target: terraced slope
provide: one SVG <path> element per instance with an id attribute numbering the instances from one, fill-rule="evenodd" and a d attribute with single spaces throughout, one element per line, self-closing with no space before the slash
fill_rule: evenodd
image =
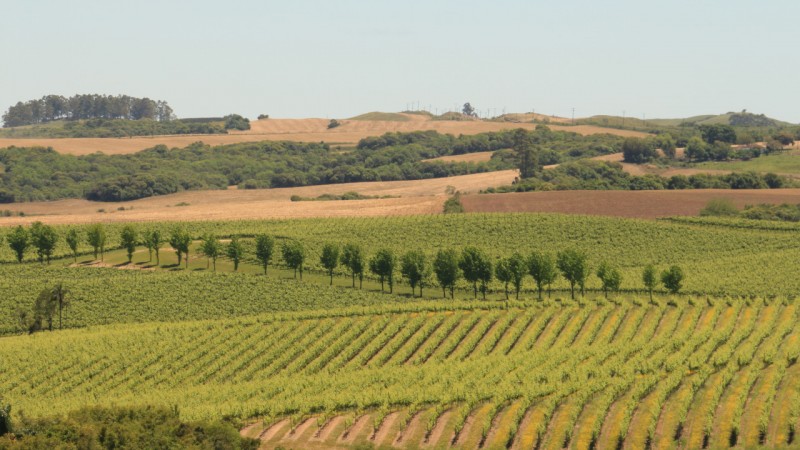
<path id="1" fill-rule="evenodd" d="M 687 448 L 796 444 L 795 429 L 800 420 L 798 307 L 791 302 L 704 300 L 698 303 L 679 299 L 668 304 L 543 302 L 538 304 L 441 302 L 270 316 L 247 319 L 102 327 L 1 339 L 0 391 L 15 407 L 31 417 L 59 413 L 87 404 L 110 405 L 154 404 L 179 406 L 185 418 L 233 417 L 256 418 L 241 433 L 261 438 L 265 448 L 338 448 L 360 444 L 404 448 Z"/>

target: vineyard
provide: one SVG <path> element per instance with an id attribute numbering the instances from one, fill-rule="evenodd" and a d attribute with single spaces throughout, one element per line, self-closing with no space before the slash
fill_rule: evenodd
<path id="1" fill-rule="evenodd" d="M 185 418 L 258 417 L 242 432 L 261 439 L 266 447 L 327 448 L 358 443 L 401 447 L 470 448 L 690 448 L 796 444 L 794 431 L 800 420 L 800 330 L 797 326 L 798 307 L 790 301 L 708 299 L 700 301 L 677 299 L 668 303 L 546 301 L 534 306 L 501 302 L 430 302 L 378 307 L 333 308 L 322 313 L 301 312 L 214 321 L 106 326 L 37 335 L 4 338 L 0 354 L 0 389 L 19 411 L 32 416 L 60 413 L 85 405 L 178 405 Z"/>

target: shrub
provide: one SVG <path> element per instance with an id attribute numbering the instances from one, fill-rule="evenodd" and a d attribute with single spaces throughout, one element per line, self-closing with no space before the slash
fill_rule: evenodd
<path id="1" fill-rule="evenodd" d="M 708 202 L 705 208 L 700 211 L 700 216 L 736 216 L 740 213 L 731 200 L 726 198 L 721 198 L 719 199 L 713 199 Z"/>

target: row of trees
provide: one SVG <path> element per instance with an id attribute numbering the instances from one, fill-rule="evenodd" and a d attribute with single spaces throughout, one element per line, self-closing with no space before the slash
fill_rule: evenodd
<path id="1" fill-rule="evenodd" d="M 534 279 L 540 300 L 546 287 L 548 291 L 560 274 L 569 284 L 572 299 L 577 288 L 583 295 L 591 270 L 586 253 L 575 249 L 568 249 L 553 255 L 535 251 L 526 258 L 517 252 L 494 263 L 484 251 L 474 246 L 465 247 L 460 253 L 453 249 L 439 250 L 432 261 L 421 251 L 411 250 L 398 257 L 390 248 L 379 249 L 369 260 L 362 247 L 356 244 L 347 244 L 343 247 L 333 243 L 324 244 L 320 256 L 320 263 L 329 276 L 332 285 L 335 270 L 341 266 L 350 272 L 354 288 L 358 277 L 360 289 L 366 270 L 375 275 L 380 282 L 382 292 L 387 285 L 391 294 L 398 272 L 409 283 L 414 296 L 418 286 L 420 297 L 424 287 L 436 279 L 445 297 L 448 291 L 453 298 L 456 284 L 462 278 L 471 285 L 476 299 L 479 291 L 485 299 L 489 284 L 494 278 L 503 284 L 507 299 L 511 285 L 518 299 L 525 278 L 529 275 Z M 176 253 L 178 264 L 188 267 L 193 238 L 183 227 L 176 227 L 167 236 L 157 228 L 140 233 L 130 223 L 121 229 L 119 246 L 125 250 L 129 264 L 138 246 L 146 246 L 151 261 L 155 253 L 156 264 L 160 265 L 160 250 L 167 242 Z M 16 227 L 6 239 L 20 263 L 29 245 L 35 248 L 40 262 L 49 263 L 59 236 L 51 226 L 36 222 L 28 230 L 21 226 Z M 207 260 L 207 267 L 216 271 L 217 259 L 224 256 L 230 260 L 237 272 L 241 262 L 248 256 L 246 248 L 236 235 L 224 244 L 216 235 L 208 234 L 201 238 L 198 250 Z M 302 279 L 306 258 L 306 250 L 300 241 L 289 240 L 282 243 L 280 251 L 284 264 Z M 275 253 L 276 238 L 260 233 L 255 238 L 253 255 L 266 273 Z M 603 261 L 594 272 L 601 282 L 603 293 L 619 290 L 622 280 L 620 270 Z M 87 229 L 85 240 L 93 249 L 94 258 L 103 259 L 108 235 L 102 224 L 94 224 Z M 669 292 L 676 293 L 682 288 L 683 272 L 677 265 L 661 273 L 661 281 Z M 65 240 L 76 260 L 79 246 L 83 239 L 74 227 L 67 232 Z M 657 275 L 654 266 L 647 266 L 643 274 L 643 281 L 651 296 L 657 285 Z"/>
<path id="2" fill-rule="evenodd" d="M 132 120 L 147 119 L 166 121 L 174 118 L 173 109 L 164 101 L 120 95 L 115 96 L 95 94 L 85 94 L 68 97 L 57 95 L 47 95 L 41 98 L 18 103 L 10 107 L 6 113 L 2 116 L 4 127 L 12 127 L 37 124 L 63 119 L 70 120 L 103 118 L 104 119 L 128 119 Z"/>

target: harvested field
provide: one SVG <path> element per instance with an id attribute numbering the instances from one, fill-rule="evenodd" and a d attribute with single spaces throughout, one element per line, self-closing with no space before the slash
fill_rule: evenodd
<path id="1" fill-rule="evenodd" d="M 491 158 L 494 153 L 495 152 L 490 151 L 486 152 L 480 152 L 470 153 L 455 155 L 445 156 L 423 160 L 423 162 L 439 161 L 444 162 L 462 162 L 471 163 L 488 162 Z"/>
<path id="2" fill-rule="evenodd" d="M 14 217 L 0 218 L 0 226 L 16 225 L 37 220 L 54 224 L 137 221 L 286 218 L 403 215 L 439 213 L 447 196 L 446 192 L 450 186 L 462 192 L 475 192 L 493 186 L 511 183 L 518 173 L 512 170 L 452 177 L 410 181 L 354 183 L 273 189 L 245 190 L 188 191 L 170 195 L 153 197 L 127 202 L 95 202 L 79 199 L 44 202 L 5 204 L 2 209 L 25 212 L 26 217 Z M 343 194 L 347 192 L 357 192 L 364 195 L 398 197 L 392 198 L 340 201 L 309 201 L 293 202 L 289 199 L 294 195 L 313 198 L 323 194 Z"/>
<path id="3" fill-rule="evenodd" d="M 688 215 L 697 215 L 701 209 L 705 207 L 709 200 L 723 198 L 730 199 L 739 208 L 749 204 L 770 203 L 800 203 L 800 189 L 752 190 L 722 190 L 711 189 L 705 190 L 649 191 L 562 191 L 515 193 L 468 195 L 462 197 L 462 202 L 467 212 L 544 212 L 629 217 L 651 219 L 661 217 Z"/>
<path id="4" fill-rule="evenodd" d="M 251 130 L 223 135 L 189 135 L 155 136 L 127 138 L 67 138 L 63 139 L 15 138 L 0 139 L 0 148 L 11 146 L 38 146 L 51 147 L 60 152 L 69 154 L 80 155 L 98 152 L 110 154 L 123 154 L 132 153 L 161 144 L 171 147 L 184 147 L 194 142 L 201 141 L 211 145 L 217 145 L 270 140 L 287 140 L 305 142 L 326 142 L 330 144 L 354 144 L 364 137 L 381 135 L 388 132 L 405 132 L 430 130 L 457 135 L 462 134 L 473 134 L 519 128 L 534 129 L 536 125 L 531 123 L 473 121 L 433 121 L 424 116 L 411 114 L 409 121 L 341 120 L 342 125 L 333 129 L 327 129 L 328 119 L 268 119 L 251 122 Z M 590 126 L 570 126 L 550 125 L 551 129 L 571 131 L 585 135 L 607 133 L 628 136 L 644 136 L 644 133 Z"/>

